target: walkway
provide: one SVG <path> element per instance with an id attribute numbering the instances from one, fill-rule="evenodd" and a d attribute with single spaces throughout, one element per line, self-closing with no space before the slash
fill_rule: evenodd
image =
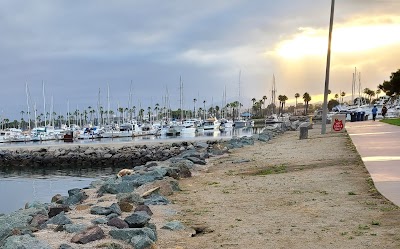
<path id="1" fill-rule="evenodd" d="M 352 122 L 346 122 L 346 128 L 353 142 L 373 180 L 378 191 L 388 199 L 398 206 L 400 206 L 400 126 L 396 126 L 383 123 L 382 122 L 369 120 L 370 121 Z"/>

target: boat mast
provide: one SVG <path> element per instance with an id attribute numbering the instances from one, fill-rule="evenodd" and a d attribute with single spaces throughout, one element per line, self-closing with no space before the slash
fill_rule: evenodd
<path id="1" fill-rule="evenodd" d="M 180 75 L 180 102 L 181 118 L 181 123 L 183 120 L 183 83 Z"/>
<path id="2" fill-rule="evenodd" d="M 237 119 L 240 120 L 241 104 L 241 93 L 240 95 L 241 91 L 240 92 L 241 84 L 241 69 L 239 72 L 239 77 L 238 81 L 239 85 L 238 93 L 239 91 L 238 110 L 238 115 Z"/>
<path id="3" fill-rule="evenodd" d="M 108 88 L 107 86 L 107 109 L 108 107 L 107 114 L 108 114 L 107 117 L 107 123 L 110 124 L 110 103 L 109 88 L 109 84 L 107 84 Z"/>
<path id="4" fill-rule="evenodd" d="M 97 109 L 97 123 L 100 127 L 102 123 L 100 111 L 100 87 L 98 93 Z"/>
<path id="5" fill-rule="evenodd" d="M 276 108 L 276 92 L 275 77 L 273 73 L 272 91 L 272 95 L 271 102 L 273 105 L 273 114 L 275 114 Z"/>
<path id="6" fill-rule="evenodd" d="M 30 116 L 31 118 L 30 113 L 29 97 L 28 83 L 26 81 L 26 97 L 27 107 L 28 123 L 28 129 L 31 130 L 31 126 L 30 126 L 31 121 Z"/>
<path id="7" fill-rule="evenodd" d="M 70 116 L 69 118 L 70 113 L 69 102 L 69 98 L 67 101 L 67 119 L 69 129 L 71 124 L 70 123 Z"/>
<path id="8" fill-rule="evenodd" d="M 43 109 L 44 113 L 43 112 L 44 116 L 44 125 L 45 127 L 47 122 L 46 117 L 47 117 L 46 110 L 46 104 L 45 93 L 45 89 L 44 82 L 42 79 L 42 91 L 43 97 L 44 111 Z"/>

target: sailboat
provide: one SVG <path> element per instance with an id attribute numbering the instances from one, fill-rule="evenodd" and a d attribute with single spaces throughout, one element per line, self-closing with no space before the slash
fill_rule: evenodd
<path id="1" fill-rule="evenodd" d="M 246 120 L 242 119 L 241 114 L 241 97 L 240 93 L 241 75 L 241 69 L 239 72 L 239 82 L 238 80 L 239 88 L 239 92 L 238 109 L 238 119 L 234 121 L 234 124 L 233 124 L 235 128 L 242 128 L 247 126 L 251 126 L 252 124 L 253 123 L 249 120 Z"/>

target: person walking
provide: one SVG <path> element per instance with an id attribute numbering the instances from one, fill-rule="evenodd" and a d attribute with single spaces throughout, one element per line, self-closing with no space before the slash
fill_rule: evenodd
<path id="1" fill-rule="evenodd" d="M 386 105 L 383 105 L 381 113 L 382 113 L 383 118 L 385 118 L 385 117 L 387 113 L 387 109 Z"/>
<path id="2" fill-rule="evenodd" d="M 375 104 L 374 107 L 373 106 L 372 111 L 373 121 L 377 120 L 376 119 L 378 109 L 377 108 Z"/>

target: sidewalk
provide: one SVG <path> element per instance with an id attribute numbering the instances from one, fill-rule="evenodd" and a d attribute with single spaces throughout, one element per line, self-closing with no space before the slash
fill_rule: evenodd
<path id="1" fill-rule="evenodd" d="M 374 121 L 351 122 L 346 122 L 346 129 L 372 178 L 377 189 L 381 194 L 398 206 L 400 206 L 400 126 L 389 125 L 378 121 Z"/>

